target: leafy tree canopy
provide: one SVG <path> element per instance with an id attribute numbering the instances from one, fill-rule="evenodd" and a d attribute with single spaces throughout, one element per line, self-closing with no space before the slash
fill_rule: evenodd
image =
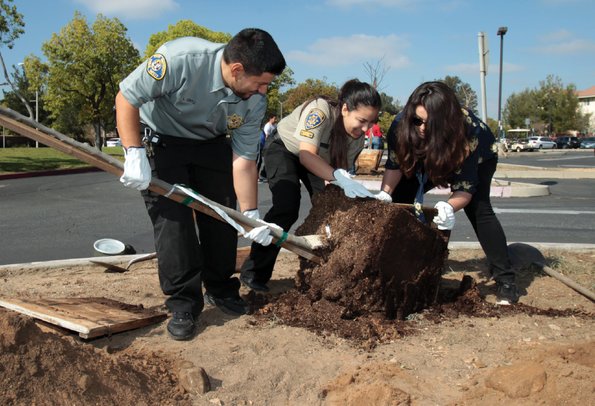
<path id="1" fill-rule="evenodd" d="M 312 79 L 307 79 L 307 80 L 290 89 L 284 94 L 283 113 L 284 116 L 288 114 L 307 100 L 314 97 L 323 96 L 336 100 L 338 96 L 339 89 L 336 85 L 327 83 L 326 80 Z"/>
<path id="2" fill-rule="evenodd" d="M 18 13 L 16 6 L 12 4 L 14 0 L 0 0 L 0 42 L 1 46 L 5 46 L 12 50 L 15 41 L 18 37 L 25 32 L 24 29 L 25 24 L 22 14 Z"/>
<path id="3" fill-rule="evenodd" d="M 190 36 L 202 38 L 209 41 L 217 43 L 226 43 L 233 37 L 230 34 L 222 32 L 211 31 L 205 27 L 199 25 L 190 20 L 180 20 L 174 25 L 169 25 L 167 30 L 156 33 L 149 38 L 149 42 L 145 50 L 144 58 L 148 58 L 164 43 L 171 40 L 182 37 Z"/>
<path id="4" fill-rule="evenodd" d="M 541 133 L 552 135 L 567 132 L 571 130 L 585 131 L 588 124 L 588 117 L 578 109 L 578 99 L 575 84 L 564 85 L 559 77 L 552 75 L 548 75 L 545 80 L 539 82 L 539 87 L 512 94 L 507 100 L 503 115 L 505 121 L 510 128 L 527 128 L 525 121 L 529 119 L 529 127 Z"/>
<path id="5" fill-rule="evenodd" d="M 126 34 L 128 29 L 116 18 L 110 19 L 99 14 L 93 24 L 89 26 L 86 20 L 80 13 L 76 12 L 72 21 L 62 28 L 60 33 L 52 35 L 51 39 L 42 45 L 43 52 L 47 59 L 47 77 L 46 106 L 54 118 L 59 118 L 66 110 L 74 114 L 77 118 L 70 118 L 67 122 L 80 124 L 91 123 L 95 130 L 95 146 L 101 146 L 101 130 L 114 127 L 113 106 L 119 82 L 131 72 L 140 62 L 139 54 Z M 62 119 L 58 124 L 66 122 Z"/>
<path id="6" fill-rule="evenodd" d="M 476 92 L 472 88 L 468 83 L 464 82 L 457 76 L 447 76 L 440 81 L 442 81 L 452 89 L 453 89 L 461 105 L 468 108 L 477 114 L 477 110 L 478 100 Z"/>

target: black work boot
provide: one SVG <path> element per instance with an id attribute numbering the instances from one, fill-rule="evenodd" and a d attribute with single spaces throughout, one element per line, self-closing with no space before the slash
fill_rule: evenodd
<path id="1" fill-rule="evenodd" d="M 207 291 L 204 295 L 204 299 L 205 303 L 216 306 L 225 313 L 233 315 L 243 315 L 247 313 L 249 308 L 247 303 L 238 295 L 227 297 L 217 297 L 213 295 Z"/>
<path id="2" fill-rule="evenodd" d="M 243 285 L 255 291 L 260 292 L 268 292 L 269 288 L 266 283 L 262 283 L 255 280 L 251 272 L 241 272 L 239 279 Z"/>
<path id="3" fill-rule="evenodd" d="M 170 336 L 175 340 L 189 340 L 194 336 L 196 327 L 193 315 L 188 312 L 173 312 L 172 316 L 167 326 L 167 330 Z"/>
<path id="4" fill-rule="evenodd" d="M 497 300 L 496 304 L 503 305 L 510 305 L 518 302 L 519 298 L 518 288 L 514 282 L 497 282 L 496 285 L 497 290 L 496 295 Z"/>

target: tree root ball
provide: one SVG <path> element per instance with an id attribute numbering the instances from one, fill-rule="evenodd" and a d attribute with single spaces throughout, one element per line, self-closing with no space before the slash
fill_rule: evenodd
<path id="1" fill-rule="evenodd" d="M 412 313 L 419 312 L 435 302 L 443 268 L 448 253 L 446 240 L 439 231 L 420 222 L 409 208 L 370 199 L 347 198 L 341 189 L 331 185 L 314 197 L 312 210 L 301 226 L 296 231 L 297 235 L 319 234 L 325 235 L 327 227 L 331 234 L 328 247 L 321 249 L 316 253 L 324 259 L 320 265 L 302 259 L 296 282 L 298 291 L 314 303 L 324 301 L 340 307 L 340 317 L 344 319 L 354 319 L 363 315 L 373 314 L 388 319 L 404 319 Z"/>

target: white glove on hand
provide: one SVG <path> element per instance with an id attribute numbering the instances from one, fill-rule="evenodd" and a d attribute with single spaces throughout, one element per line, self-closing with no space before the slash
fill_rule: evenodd
<path id="1" fill-rule="evenodd" d="M 242 213 L 245 216 L 251 219 L 256 220 L 260 220 L 260 214 L 258 209 L 253 209 L 251 210 L 247 210 Z"/>
<path id="2" fill-rule="evenodd" d="M 129 147 L 128 149 L 124 149 L 125 160 L 124 167 L 124 172 L 119 181 L 126 187 L 127 187 L 139 190 L 144 190 L 148 188 L 151 180 L 151 169 L 148 158 L 144 147 Z"/>
<path id="3" fill-rule="evenodd" d="M 249 239 L 264 246 L 267 246 L 271 244 L 273 237 L 271 234 L 271 228 L 278 229 L 276 230 L 282 231 L 281 227 L 273 223 L 269 223 L 259 219 L 256 219 L 258 222 L 263 224 L 263 226 L 257 227 L 246 233 L 244 237 Z"/>
<path id="4" fill-rule="evenodd" d="M 439 201 L 434 207 L 438 210 L 438 214 L 433 218 L 433 221 L 437 226 L 439 230 L 453 230 L 455 223 L 455 216 L 453 207 L 448 203 L 444 201 Z"/>
<path id="5" fill-rule="evenodd" d="M 335 180 L 330 182 L 342 188 L 346 196 L 351 198 L 360 197 L 368 197 L 373 198 L 375 197 L 366 187 L 359 183 L 351 179 L 351 177 L 348 172 L 343 169 L 336 169 L 333 173 Z"/>
<path id="6" fill-rule="evenodd" d="M 271 244 L 273 238 L 270 233 L 270 229 L 265 225 L 258 227 L 254 228 L 250 231 L 245 234 L 244 233 L 244 237 L 249 239 L 264 246 L 267 246 Z"/>
<path id="7" fill-rule="evenodd" d="M 383 202 L 392 203 L 392 196 L 388 193 L 384 191 L 380 191 L 380 192 L 373 196 L 378 200 L 379 200 Z"/>

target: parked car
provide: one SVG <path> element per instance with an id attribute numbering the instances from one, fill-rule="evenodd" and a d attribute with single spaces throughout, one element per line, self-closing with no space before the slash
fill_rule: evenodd
<path id="1" fill-rule="evenodd" d="M 557 148 L 567 149 L 570 148 L 579 148 L 580 144 L 580 141 L 578 137 L 574 136 L 561 136 L 556 138 L 556 142 Z"/>
<path id="2" fill-rule="evenodd" d="M 524 140 L 518 140 L 514 141 L 509 144 L 509 150 L 519 152 L 525 151 L 529 152 L 534 150 L 530 147 L 527 140 L 523 139 Z"/>
<path id="3" fill-rule="evenodd" d="M 106 146 L 109 147 L 113 147 L 122 146 L 122 144 L 120 138 L 111 138 L 106 141 Z"/>
<path id="4" fill-rule="evenodd" d="M 588 149 L 595 148 L 595 137 L 589 137 L 582 139 L 580 143 L 580 148 L 583 149 Z"/>
<path id="5" fill-rule="evenodd" d="M 551 140 L 550 138 L 542 136 L 537 136 L 535 137 L 529 137 L 528 140 L 528 146 L 533 149 L 554 149 L 557 147 L 556 143 Z"/>

